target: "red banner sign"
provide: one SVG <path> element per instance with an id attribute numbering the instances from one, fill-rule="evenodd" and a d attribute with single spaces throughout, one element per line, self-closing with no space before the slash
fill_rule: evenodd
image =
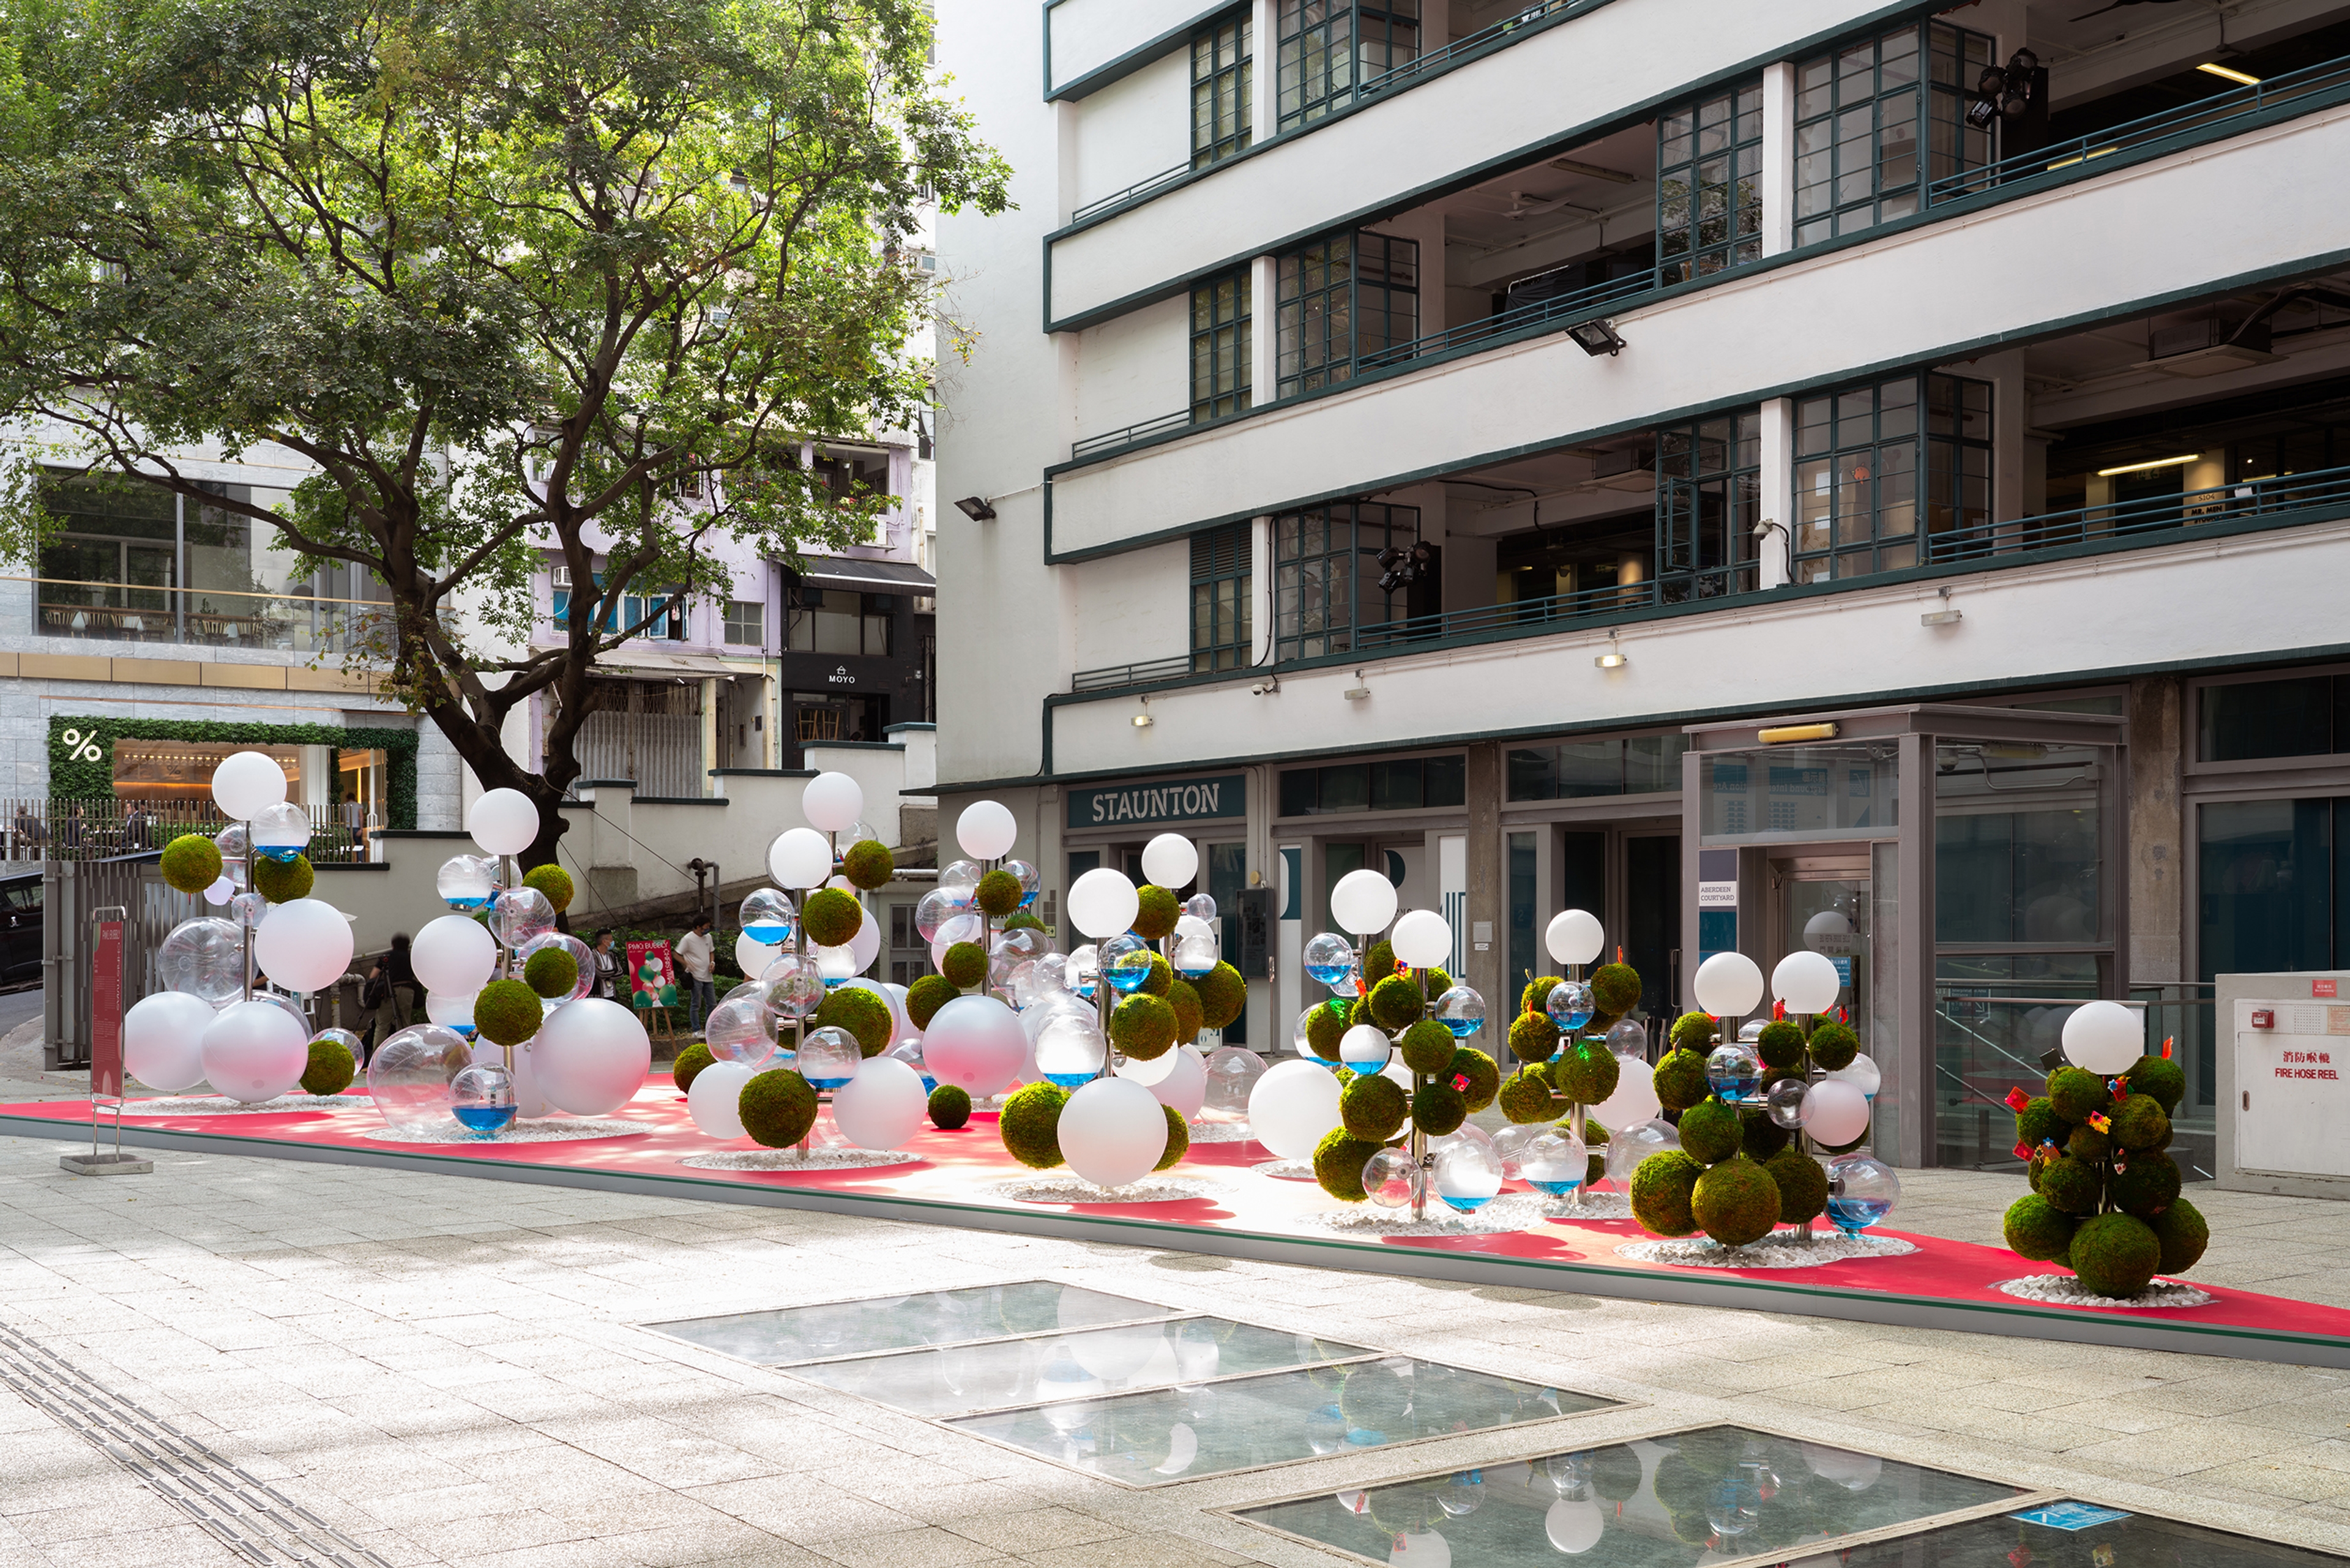
<path id="1" fill-rule="evenodd" d="M 124 1073 L 122 1040 L 123 991 L 123 921 L 100 920 L 92 961 L 91 993 L 91 1096 L 119 1098 L 122 1096 Z"/>
<path id="2" fill-rule="evenodd" d="M 639 1009 L 679 1007 L 680 1000 L 671 946 L 665 940 L 629 940 L 625 950 L 632 1005 Z"/>

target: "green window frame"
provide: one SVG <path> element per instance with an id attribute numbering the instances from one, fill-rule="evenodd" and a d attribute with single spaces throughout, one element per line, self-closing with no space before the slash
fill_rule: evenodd
<path id="1" fill-rule="evenodd" d="M 1253 27 L 1250 11 L 1241 10 L 1207 25 L 1193 34 L 1191 47 L 1192 82 L 1192 169 L 1201 169 L 1246 150 L 1252 145 Z"/>
<path id="2" fill-rule="evenodd" d="M 1419 0 L 1280 0 L 1277 16 L 1278 129 L 1284 131 L 1319 119 L 1352 101 L 1362 84 L 1419 57 Z"/>
<path id="3" fill-rule="evenodd" d="M 1317 390 L 1352 379 L 1363 358 L 1415 340 L 1419 330 L 1419 243 L 1365 229 L 1327 234 L 1276 258 L 1276 398 Z"/>
<path id="4" fill-rule="evenodd" d="M 1797 582 L 1839 580 L 1925 564 L 1937 543 L 1968 534 L 1981 535 L 1991 525 L 1992 387 L 1987 382 L 1928 371 L 1866 383 L 1798 400 L 1792 575 Z"/>
<path id="5" fill-rule="evenodd" d="M 1191 293 L 1191 415 L 1193 424 L 1245 411 L 1252 407 L 1253 320 L 1251 272 L 1244 267 L 1193 286 Z"/>
<path id="6" fill-rule="evenodd" d="M 1906 25 L 1853 41 L 1796 65 L 1794 242 L 1801 247 L 1923 211 L 1929 183 L 1994 161 L 1993 135 L 1967 126 L 1964 118 L 1974 83 L 1993 60 L 1993 39 L 1939 21 Z"/>
<path id="7" fill-rule="evenodd" d="M 1274 519 L 1276 659 L 1283 661 L 1352 652 L 1360 628 L 1404 619 L 1407 605 L 1378 589 L 1378 554 L 1394 545 L 1409 545 L 1419 538 L 1419 509 L 1360 502 L 1339 502 L 1277 514 Z"/>
<path id="8" fill-rule="evenodd" d="M 1409 810 L 1459 808 L 1465 804 L 1465 754 L 1448 755 L 1284 770 L 1279 776 L 1279 817 Z"/>
<path id="9" fill-rule="evenodd" d="M 1659 117 L 1658 249 L 1660 286 L 1681 283 L 1760 260 L 1762 254 L 1762 82 L 1759 76 Z"/>
<path id="10" fill-rule="evenodd" d="M 1683 424 L 1663 427 L 1658 430 L 1656 566 L 1659 602 L 1669 604 L 1753 592 L 1758 587 L 1755 526 L 1761 515 L 1760 408 L 1731 410 Z"/>
<path id="11" fill-rule="evenodd" d="M 1247 668 L 1253 662 L 1252 524 L 1241 521 L 1192 534 L 1191 541 L 1191 669 L 1196 673 Z"/>

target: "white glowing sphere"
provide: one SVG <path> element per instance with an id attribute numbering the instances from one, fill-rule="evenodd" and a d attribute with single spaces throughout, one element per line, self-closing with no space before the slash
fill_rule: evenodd
<path id="1" fill-rule="evenodd" d="M 1692 993 L 1700 1010 L 1715 1016 L 1743 1016 L 1757 1010 L 1764 993 L 1764 978 L 1755 961 L 1735 950 L 1718 952 L 1701 963 L 1692 980 Z"/>
<path id="2" fill-rule="evenodd" d="M 746 931 L 738 934 L 734 950 L 737 969 L 746 976 L 761 975 L 769 964 L 773 962 L 780 950 L 779 947 L 760 943 Z"/>
<path id="3" fill-rule="evenodd" d="M 1159 1101 L 1145 1086 L 1119 1077 L 1097 1079 L 1074 1091 L 1063 1107 L 1057 1124 L 1057 1142 L 1068 1168 L 1082 1179 L 1102 1188 L 1120 1188 L 1149 1173 L 1165 1152 L 1167 1123 Z"/>
<path id="4" fill-rule="evenodd" d="M 863 1060 L 851 1082 L 836 1091 L 831 1103 L 835 1123 L 851 1144 L 867 1150 L 896 1149 L 916 1136 L 926 1118 L 928 1097 L 920 1074 L 906 1063 L 885 1054 Z"/>
<path id="5" fill-rule="evenodd" d="M 740 1115 L 739 1094 L 758 1069 L 741 1062 L 721 1060 L 706 1065 L 693 1076 L 687 1093 L 688 1112 L 697 1129 L 705 1136 L 719 1140 L 734 1140 L 745 1136 Z"/>
<path id="6" fill-rule="evenodd" d="M 1807 943 L 1815 939 L 1840 937 L 1852 935 L 1853 928 L 1849 916 L 1843 911 L 1832 909 L 1820 911 L 1808 919 L 1804 927 L 1804 934 Z"/>
<path id="7" fill-rule="evenodd" d="M 1142 857 L 1142 868 L 1145 877 L 1153 885 L 1170 889 L 1181 888 L 1196 879 L 1198 866 L 1197 847 L 1191 840 L 1179 834 L 1166 833 L 1154 836 L 1145 846 Z"/>
<path id="8" fill-rule="evenodd" d="M 203 1075 L 220 1094 L 248 1104 L 270 1100 L 294 1087 L 308 1066 L 308 1033 L 301 1022 L 278 1006 L 258 1000 L 235 1002 L 222 1010 L 203 1030 L 199 1042 Z"/>
<path id="9" fill-rule="evenodd" d="M 1248 1097 L 1248 1117 L 1254 1137 L 1279 1159 L 1309 1160 L 1323 1137 L 1339 1122 L 1340 1086 L 1335 1075 L 1325 1067 L 1305 1060 L 1288 1060 L 1271 1066 L 1257 1080 Z"/>
<path id="10" fill-rule="evenodd" d="M 286 801 L 288 783 L 280 763 L 264 753 L 246 751 L 230 754 L 216 766 L 212 780 L 212 795 L 224 816 L 236 823 L 256 816 L 265 807 Z"/>
<path id="11" fill-rule="evenodd" d="M 823 834 L 809 828 L 795 827 L 779 834 L 768 847 L 766 864 L 771 877 L 783 888 L 802 889 L 820 887 L 831 876 L 833 862 L 831 846 Z"/>
<path id="12" fill-rule="evenodd" d="M 1014 1080 L 1027 1059 L 1029 1044 L 1017 1014 L 994 997 L 972 995 L 951 999 L 939 1009 L 921 1035 L 924 1062 L 931 1076 L 939 1083 L 956 1085 L 977 1099 L 998 1094 Z"/>
<path id="13" fill-rule="evenodd" d="M 2140 1014 L 2115 1001 L 2093 1001 L 2075 1008 L 2064 1023 L 2061 1040 L 2065 1058 L 2074 1065 L 2102 1077 L 2126 1073 L 2145 1053 L 2145 1030 Z"/>
<path id="14" fill-rule="evenodd" d="M 965 854 L 980 861 L 1000 859 L 1009 855 L 1016 839 L 1017 825 L 1012 812 L 999 802 L 982 799 L 966 807 L 956 821 L 957 840 Z"/>
<path id="15" fill-rule="evenodd" d="M 469 1030 L 473 1027 L 473 1012 L 474 993 L 452 994 L 428 991 L 424 1000 L 424 1011 L 428 1022 L 453 1030 Z"/>
<path id="16" fill-rule="evenodd" d="M 607 1116 L 629 1102 L 642 1085 L 650 1063 L 650 1044 L 643 1026 L 631 1009 L 612 1000 L 587 997 L 567 1002 L 546 1015 L 532 1049 L 538 1085 L 551 1106 L 577 1116 Z"/>
<path id="17" fill-rule="evenodd" d="M 1789 953 L 1775 965 L 1772 977 L 1772 992 L 1789 1012 L 1814 1014 L 1828 1012 L 1835 1006 L 1844 983 L 1833 958 L 1804 948 Z"/>
<path id="18" fill-rule="evenodd" d="M 121 1023 L 125 1073 L 148 1086 L 168 1094 L 182 1092 L 204 1080 L 201 1038 L 216 1016 L 213 1005 L 199 996 L 183 992 L 167 991 L 148 995 L 128 1009 Z"/>
<path id="19" fill-rule="evenodd" d="M 452 914 L 436 918 L 422 926 L 411 942 L 411 964 L 417 980 L 428 992 L 454 996 L 469 996 L 489 981 L 497 962 L 497 943 L 487 929 L 470 918 Z"/>
<path id="20" fill-rule="evenodd" d="M 466 828 L 483 853 L 494 857 L 517 855 L 527 849 L 539 835 L 540 824 L 538 808 L 528 795 L 518 790 L 502 787 L 488 791 L 475 800 L 466 814 Z"/>
<path id="21" fill-rule="evenodd" d="M 1329 898 L 1332 919 L 1341 928 L 1357 936 L 1384 930 L 1395 919 L 1399 901 L 1396 889 L 1383 872 L 1365 867 L 1349 873 L 1332 888 Z"/>
<path id="22" fill-rule="evenodd" d="M 1546 1512 L 1544 1525 L 1546 1537 L 1555 1551 L 1576 1556 L 1590 1550 L 1600 1539 L 1604 1530 L 1605 1515 L 1597 1503 L 1587 1499 L 1572 1501 L 1563 1498 L 1552 1503 Z"/>
<path id="23" fill-rule="evenodd" d="M 1415 969 L 1441 968 L 1451 958 L 1453 941 L 1453 931 L 1441 915 L 1432 910 L 1414 909 L 1400 916 L 1388 938 L 1397 961 Z"/>
<path id="24" fill-rule="evenodd" d="M 1553 959 L 1563 964 L 1582 965 L 1593 963 L 1604 950 L 1604 929 L 1598 918 L 1582 909 L 1568 909 L 1553 918 L 1545 929 L 1545 945 Z"/>
<path id="25" fill-rule="evenodd" d="M 351 925 L 335 907 L 321 899 L 306 898 L 273 906 L 254 934 L 254 956 L 261 970 L 278 984 L 297 992 L 315 992 L 330 988 L 349 968 L 355 946 Z"/>
<path id="26" fill-rule="evenodd" d="M 1205 1058 L 1195 1045 L 1184 1044 L 1162 1054 L 1159 1061 L 1171 1064 L 1170 1071 L 1156 1084 L 1149 1085 L 1155 1097 L 1188 1122 L 1201 1116 L 1208 1086 Z"/>
<path id="27" fill-rule="evenodd" d="M 1619 1058 L 1619 1071 L 1616 1090 L 1605 1103 L 1590 1108 L 1592 1116 L 1604 1127 L 1613 1128 L 1635 1126 L 1659 1116 L 1662 1106 L 1653 1085 L 1653 1068 L 1638 1058 Z"/>
<path id="28" fill-rule="evenodd" d="M 837 833 L 849 827 L 861 815 L 865 800 L 861 785 L 849 774 L 826 771 L 808 782 L 802 797 L 802 813 L 812 828 L 825 833 Z"/>
<path id="29" fill-rule="evenodd" d="M 1097 867 L 1081 874 L 1068 888 L 1066 909 L 1071 921 L 1086 936 L 1098 940 L 1122 934 L 1130 929 L 1139 912 L 1139 894 L 1132 882 L 1121 873 L 1109 867 Z"/>
<path id="30" fill-rule="evenodd" d="M 1805 1092 L 1802 1111 L 1802 1127 L 1815 1142 L 1831 1147 L 1848 1144 L 1862 1137 L 1869 1126 L 1870 1102 L 1856 1084 L 1828 1077 L 1812 1084 Z"/>

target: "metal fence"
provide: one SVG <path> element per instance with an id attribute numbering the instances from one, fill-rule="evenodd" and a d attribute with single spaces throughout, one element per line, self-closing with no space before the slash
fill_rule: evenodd
<path id="1" fill-rule="evenodd" d="M 213 912 L 200 897 L 178 893 L 162 881 L 156 853 L 102 858 L 51 859 L 44 864 L 42 946 L 45 1069 L 88 1067 L 90 1057 L 90 967 L 99 911 L 115 906 L 126 910 L 124 941 L 125 1003 L 161 989 L 153 957 L 164 937 L 182 920 Z"/>
<path id="2" fill-rule="evenodd" d="M 26 797 L 0 800 L 0 862 L 92 861 L 159 851 L 173 838 L 186 833 L 217 834 L 229 823 L 209 801 L 161 801 L 132 798 L 61 799 Z M 313 818 L 312 838 L 305 852 L 313 864 L 354 864 L 370 861 L 374 831 L 380 826 L 359 803 L 308 807 Z"/>

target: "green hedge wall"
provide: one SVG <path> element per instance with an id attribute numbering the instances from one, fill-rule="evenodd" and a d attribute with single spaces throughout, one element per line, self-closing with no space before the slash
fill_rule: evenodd
<path id="1" fill-rule="evenodd" d="M 316 724 L 276 724 L 52 715 L 49 722 L 50 797 L 54 799 L 112 799 L 115 794 L 111 772 L 113 742 L 119 739 L 383 749 L 388 754 L 389 828 L 413 829 L 416 826 L 419 732 L 411 727 L 352 728 Z M 77 745 L 65 742 L 62 732 L 69 729 L 83 738 Z M 100 754 L 95 762 L 78 754 L 94 743 Z"/>

